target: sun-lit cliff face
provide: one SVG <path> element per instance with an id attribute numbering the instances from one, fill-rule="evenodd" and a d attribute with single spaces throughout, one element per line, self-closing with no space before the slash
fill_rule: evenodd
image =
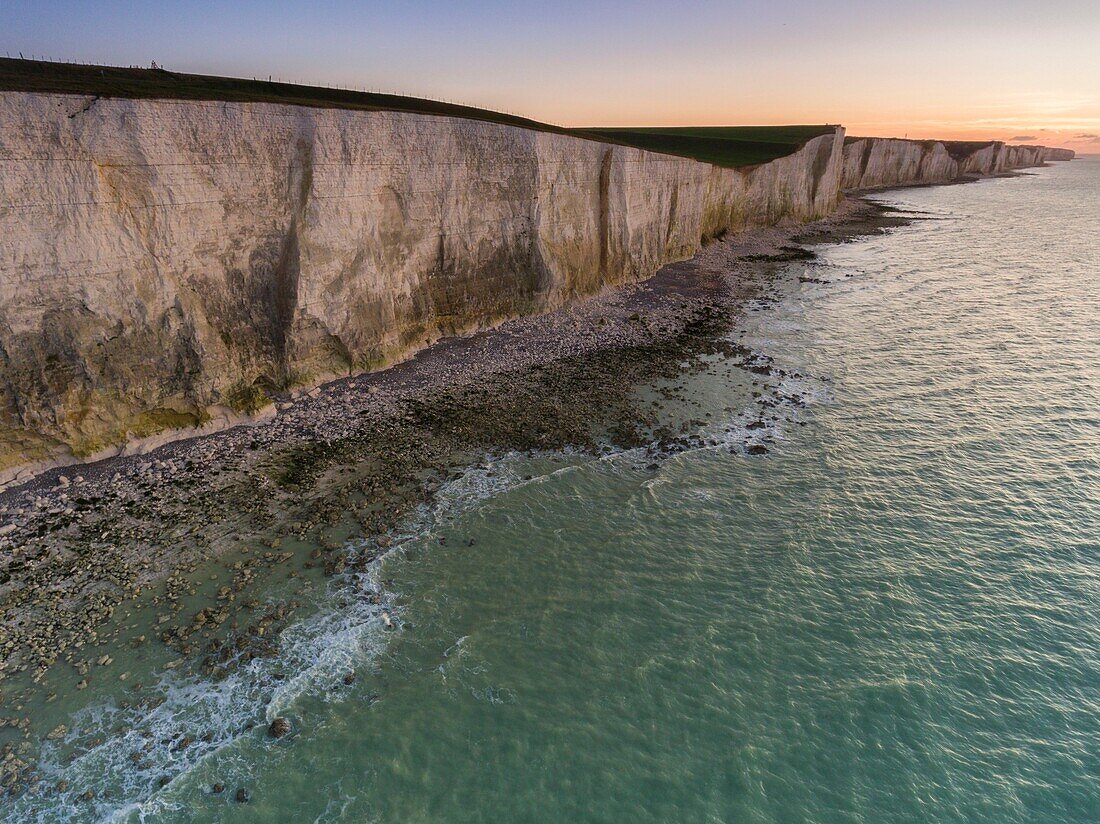
<path id="1" fill-rule="evenodd" d="M 1075 154 L 1070 150 L 1031 146 L 1009 146 L 1001 142 L 979 144 L 964 142 L 919 141 L 883 138 L 849 138 L 845 144 L 842 188 L 846 190 L 862 190 L 892 186 L 951 182 L 965 177 L 999 174 L 1015 169 L 1041 165 L 1048 160 L 1070 160 Z"/>
<path id="2" fill-rule="evenodd" d="M 243 103 L 111 99 L 9 92 L 0 94 L 0 471 L 63 454 L 87 455 L 166 428 L 193 426 L 214 416 L 254 409 L 273 391 L 390 363 L 441 337 L 488 326 L 515 315 L 551 310 L 580 295 L 651 276 L 663 264 L 692 256 L 708 238 L 782 220 L 803 221 L 829 214 L 843 189 L 947 179 L 957 174 L 1037 164 L 1044 156 L 992 148 L 993 160 L 951 159 L 946 150 L 895 146 L 896 140 L 844 145 L 843 129 L 811 140 L 791 155 L 753 168 L 723 169 L 677 157 L 506 125 L 439 116 Z"/>
<path id="3" fill-rule="evenodd" d="M 160 428 L 201 422 L 212 406 L 250 408 L 271 390 L 389 363 L 444 335 L 490 325 L 510 316 L 552 309 L 573 297 L 652 275 L 663 263 L 692 256 L 705 237 L 786 217 L 803 220 L 828 213 L 836 201 L 843 133 L 815 139 L 793 155 L 752 170 L 724 170 L 676 157 L 496 124 L 436 116 L 212 102 L 146 101 L 9 93 L 0 96 L 0 153 L 6 160 L 0 181 L 0 408 L 8 434 L 7 464 L 35 457 L 59 442 L 84 454 Z"/>

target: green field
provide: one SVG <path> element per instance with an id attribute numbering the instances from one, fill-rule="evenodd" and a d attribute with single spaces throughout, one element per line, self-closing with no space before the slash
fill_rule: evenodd
<path id="1" fill-rule="evenodd" d="M 126 68 L 0 58 L 0 90 L 52 93 L 64 93 L 129 98 L 260 102 L 369 111 L 397 111 L 465 118 L 633 146 L 657 152 L 684 156 L 726 167 L 742 166 L 766 162 L 793 152 L 806 141 L 832 130 L 833 126 L 769 126 L 567 129 L 538 121 L 479 108 L 414 97 L 276 82 L 178 73 L 160 69 Z"/>
<path id="2" fill-rule="evenodd" d="M 835 127 L 828 125 L 813 126 L 747 126 L 640 128 L 593 128 L 571 130 L 577 135 L 609 140 L 653 151 L 685 156 L 724 167 L 734 167 L 763 163 L 792 153 L 808 140 L 833 131 Z"/>

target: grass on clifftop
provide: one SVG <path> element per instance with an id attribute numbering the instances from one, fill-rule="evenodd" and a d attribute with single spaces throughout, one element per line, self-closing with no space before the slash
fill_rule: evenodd
<path id="1" fill-rule="evenodd" d="M 596 128 L 571 130 L 575 135 L 609 140 L 648 150 L 685 156 L 719 166 L 732 167 L 764 163 L 792 153 L 807 141 L 822 135 L 832 133 L 836 127 L 829 125 L 789 126 L 668 127 L 664 128 Z"/>
<path id="2" fill-rule="evenodd" d="M 468 106 L 406 96 L 257 80 L 188 74 L 159 69 L 128 68 L 0 58 L 0 90 L 28 92 L 76 94 L 141 99 L 207 100 L 242 102 L 257 102 L 370 111 L 397 111 L 467 118 L 544 131 L 567 133 L 565 129 L 521 117 Z"/>
<path id="3" fill-rule="evenodd" d="M 395 111 L 464 118 L 624 145 L 730 167 L 762 163 L 792 153 L 809 139 L 832 131 L 833 126 L 777 126 L 567 129 L 522 117 L 469 106 L 400 95 L 329 88 L 277 82 L 178 73 L 162 69 L 128 68 L 0 58 L 0 91 L 76 94 L 126 98 L 257 102 L 370 111 Z"/>

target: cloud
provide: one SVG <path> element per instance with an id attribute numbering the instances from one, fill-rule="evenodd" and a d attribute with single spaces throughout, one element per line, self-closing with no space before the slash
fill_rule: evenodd
<path id="1" fill-rule="evenodd" d="M 1100 134 L 1092 133 L 1084 133 L 1082 134 L 1074 135 L 1073 142 L 1083 141 L 1093 143 L 1100 143 Z"/>
<path id="2" fill-rule="evenodd" d="M 1033 141 L 1039 139 L 1034 135 L 1021 135 L 1010 138 L 1012 142 L 1024 142 Z"/>

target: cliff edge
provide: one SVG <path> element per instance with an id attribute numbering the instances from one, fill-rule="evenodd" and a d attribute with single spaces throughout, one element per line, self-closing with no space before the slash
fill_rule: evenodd
<path id="1" fill-rule="evenodd" d="M 31 463 L 91 456 L 160 431 L 253 412 L 278 391 L 393 363 L 439 338 L 491 326 L 509 317 L 552 310 L 579 296 L 649 277 L 667 263 L 692 257 L 709 239 L 755 226 L 811 220 L 830 214 L 844 190 L 945 181 L 1061 160 L 1055 150 L 987 144 L 961 154 L 949 144 L 873 139 L 846 142 L 841 127 L 807 141 L 788 156 L 745 168 L 722 168 L 690 159 L 506 123 L 404 111 L 371 111 L 238 101 L 143 99 L 12 91 L 0 92 L 0 484 Z"/>
<path id="2" fill-rule="evenodd" d="M 632 148 L 483 121 L 399 112 L 369 112 L 254 103 L 141 100 L 7 92 L 0 102 L 0 468 L 51 457 L 68 448 L 80 457 L 168 427 L 196 425 L 226 409 L 251 412 L 273 392 L 391 363 L 441 337 L 485 327 L 511 316 L 554 309 L 572 298 L 650 276 L 665 263 L 691 257 L 708 238 L 781 219 L 808 220 L 829 213 L 837 199 L 843 144 L 842 130 L 811 140 L 788 157 L 748 169 L 728 169 Z"/>
<path id="3" fill-rule="evenodd" d="M 850 138 L 845 141 L 842 188 L 847 191 L 863 191 L 894 186 L 945 183 L 978 177 L 1002 174 L 1021 168 L 1040 166 L 1050 160 L 1071 160 L 1075 154 L 1072 150 L 1023 145 L 1011 146 L 1003 142 L 923 141 L 881 138 Z"/>

